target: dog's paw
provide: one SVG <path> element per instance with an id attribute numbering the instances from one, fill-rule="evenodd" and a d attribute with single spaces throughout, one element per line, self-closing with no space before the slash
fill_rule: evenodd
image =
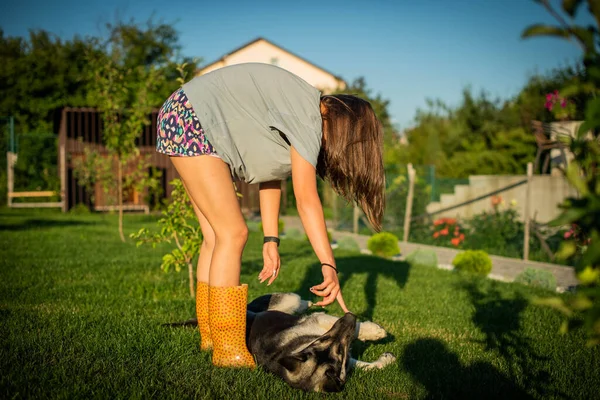
<path id="1" fill-rule="evenodd" d="M 380 326 L 372 322 L 360 322 L 359 325 L 358 339 L 362 341 L 376 341 L 385 338 L 387 335 L 386 331 Z"/>
<path id="2" fill-rule="evenodd" d="M 379 369 L 385 368 L 387 366 L 396 362 L 396 357 L 391 353 L 387 352 L 383 354 L 379 357 L 379 358 L 375 363 Z"/>

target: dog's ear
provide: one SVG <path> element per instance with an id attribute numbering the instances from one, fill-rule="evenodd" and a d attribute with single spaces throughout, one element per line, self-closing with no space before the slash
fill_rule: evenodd
<path id="1" fill-rule="evenodd" d="M 279 359 L 279 363 L 287 370 L 291 372 L 295 372 L 307 359 L 307 355 L 304 353 L 298 353 L 296 354 L 290 355 L 283 357 Z"/>

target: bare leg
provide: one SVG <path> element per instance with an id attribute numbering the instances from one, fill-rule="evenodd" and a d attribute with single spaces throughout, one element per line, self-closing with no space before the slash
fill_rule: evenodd
<path id="1" fill-rule="evenodd" d="M 220 159 L 207 156 L 195 157 L 171 157 L 172 161 L 183 181 L 190 197 L 199 211 L 199 218 L 203 232 L 206 237 L 211 237 L 214 231 L 214 244 L 211 252 L 209 239 L 202 248 L 198 276 L 199 280 L 206 279 L 208 265 L 208 277 L 211 286 L 229 287 L 239 285 L 241 257 L 248 235 L 247 227 L 243 218 L 234 189 L 228 166 Z M 204 218 L 207 223 L 203 223 Z"/>
<path id="2" fill-rule="evenodd" d="M 208 221 L 194 201 L 186 186 L 186 189 L 196 215 L 200 224 L 203 238 L 200 250 L 197 267 L 197 281 L 209 284 L 209 278 L 210 264 L 212 259 L 212 255 L 215 245 L 215 233 Z"/>

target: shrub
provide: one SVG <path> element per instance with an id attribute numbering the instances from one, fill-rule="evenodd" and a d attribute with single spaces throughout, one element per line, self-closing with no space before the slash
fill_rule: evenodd
<path id="1" fill-rule="evenodd" d="M 551 290 L 553 291 L 556 290 L 556 278 L 552 273 L 548 271 L 531 268 L 528 267 L 521 273 L 515 278 L 514 282 L 520 283 L 525 285 L 539 287 Z"/>
<path id="2" fill-rule="evenodd" d="M 251 232 L 257 232 L 261 231 L 262 227 L 261 223 L 254 221 L 246 221 L 248 229 Z"/>
<path id="3" fill-rule="evenodd" d="M 353 238 L 349 236 L 344 236 L 339 239 L 337 243 L 338 243 L 338 248 L 343 250 L 356 252 L 360 252 L 360 247 L 354 238 Z"/>
<path id="4" fill-rule="evenodd" d="M 303 236 L 300 230 L 296 228 L 290 228 L 286 233 L 285 237 L 286 239 L 297 240 L 302 240 L 306 237 L 304 236 Z"/>
<path id="5" fill-rule="evenodd" d="M 91 212 L 90 208 L 86 205 L 82 203 L 78 203 L 68 211 L 70 212 L 70 213 L 79 215 L 86 214 L 90 214 Z"/>
<path id="6" fill-rule="evenodd" d="M 421 249 L 417 249 L 406 256 L 406 260 L 411 266 L 424 267 L 437 267 L 438 263 L 437 254 L 430 250 Z"/>
<path id="7" fill-rule="evenodd" d="M 394 234 L 387 232 L 380 232 L 370 237 L 367 243 L 367 248 L 374 254 L 383 257 L 391 257 L 399 253 L 400 251 L 398 244 L 398 238 Z"/>
<path id="8" fill-rule="evenodd" d="M 279 235 L 282 235 L 284 232 L 285 224 L 283 220 L 279 219 L 278 222 L 278 229 Z M 261 232 L 263 232 L 263 225 L 261 221 L 258 225 L 258 230 Z"/>
<path id="9" fill-rule="evenodd" d="M 460 271 L 485 276 L 491 272 L 492 266 L 492 261 L 486 252 L 479 250 L 467 250 L 457 255 L 454 259 L 452 263 L 455 268 Z"/>

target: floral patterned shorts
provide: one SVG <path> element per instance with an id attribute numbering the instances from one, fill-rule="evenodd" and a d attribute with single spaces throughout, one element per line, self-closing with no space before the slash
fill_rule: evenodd
<path id="1" fill-rule="evenodd" d="M 212 145 L 208 140 L 196 115 L 182 87 L 171 95 L 163 105 L 159 112 L 157 120 L 157 152 L 172 156 L 191 156 L 208 155 L 219 157 Z"/>

